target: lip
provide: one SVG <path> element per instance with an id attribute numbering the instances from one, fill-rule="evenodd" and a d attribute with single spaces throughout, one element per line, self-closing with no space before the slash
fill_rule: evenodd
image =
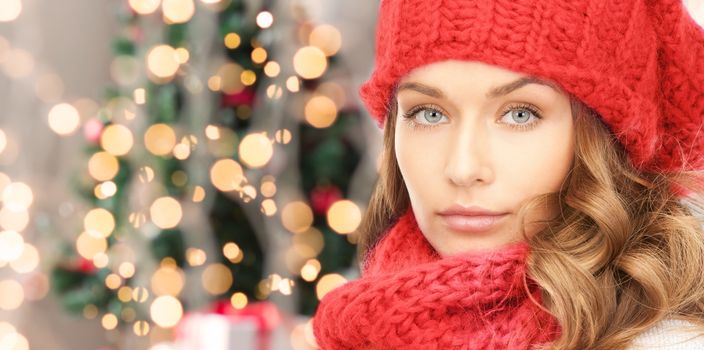
<path id="1" fill-rule="evenodd" d="M 503 215 L 508 213 L 502 212 L 492 211 L 488 209 L 478 206 L 474 205 L 470 206 L 464 206 L 457 204 L 451 206 L 437 213 L 443 216 L 455 215 L 472 216 L 498 216 Z"/>
<path id="2" fill-rule="evenodd" d="M 504 218 L 509 214 L 505 212 L 492 211 L 482 207 L 476 206 L 464 206 L 456 204 L 448 208 L 437 213 L 442 219 L 445 225 L 449 228 L 458 231 L 479 233 L 489 230 L 494 227 Z"/>

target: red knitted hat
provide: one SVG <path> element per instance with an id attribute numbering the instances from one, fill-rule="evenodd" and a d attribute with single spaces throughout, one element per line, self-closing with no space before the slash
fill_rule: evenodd
<path id="1" fill-rule="evenodd" d="M 427 64 L 448 59 L 476 60 L 553 81 L 597 112 L 627 150 L 633 164 L 641 170 L 652 171 L 698 170 L 704 167 L 704 29 L 698 26 L 683 6 L 682 0 L 443 0 L 381 0 L 376 35 L 376 64 L 371 76 L 360 88 L 359 94 L 379 126 L 383 129 L 397 82 L 414 68 Z"/>

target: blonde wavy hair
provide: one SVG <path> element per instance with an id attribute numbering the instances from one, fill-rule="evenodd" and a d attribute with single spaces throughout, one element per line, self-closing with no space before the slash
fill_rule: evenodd
<path id="1" fill-rule="evenodd" d="M 552 314 L 561 324 L 561 336 L 541 349 L 626 349 L 635 337 L 664 318 L 688 319 L 704 331 L 704 253 L 703 218 L 704 208 L 702 174 L 695 172 L 663 173 L 645 173 L 634 168 L 623 148 L 597 114 L 574 97 L 570 96 L 576 135 L 573 167 L 566 177 L 559 192 L 550 193 L 534 198 L 521 207 L 519 218 L 529 210 L 547 203 L 558 204 L 559 216 L 543 222 L 544 228 L 529 238 L 523 231 L 523 237 L 531 244 L 532 252 L 528 260 L 528 275 L 542 287 L 543 303 L 539 305 Z M 395 156 L 394 137 L 397 110 L 396 101 L 392 101 L 383 136 L 383 153 L 379 177 L 359 228 L 358 261 L 362 262 L 367 253 L 411 203 Z M 690 191 L 687 197 L 677 196 L 673 190 L 677 186 Z"/>

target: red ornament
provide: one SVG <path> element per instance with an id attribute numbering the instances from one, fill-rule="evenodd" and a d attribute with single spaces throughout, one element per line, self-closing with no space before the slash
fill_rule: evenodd
<path id="1" fill-rule="evenodd" d="M 322 186 L 317 186 L 311 191 L 310 196 L 310 202 L 313 210 L 316 214 L 321 215 L 326 215 L 327 211 L 331 205 L 342 198 L 342 193 L 336 186 L 332 185 L 324 185 Z"/>
<path id="2" fill-rule="evenodd" d="M 240 92 L 235 94 L 229 94 L 225 93 L 222 98 L 221 107 L 227 107 L 243 105 L 253 105 L 255 97 L 255 92 L 251 89 L 245 89 Z"/>
<path id="3" fill-rule="evenodd" d="M 86 273 L 92 273 L 96 271 L 97 269 L 94 264 L 92 260 L 86 259 L 82 257 L 80 257 L 75 263 L 76 268 L 80 271 Z"/>

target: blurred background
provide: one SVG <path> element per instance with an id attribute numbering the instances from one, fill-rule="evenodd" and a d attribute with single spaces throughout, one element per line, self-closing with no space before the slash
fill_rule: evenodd
<path id="1" fill-rule="evenodd" d="M 357 91 L 373 69 L 374 37 L 378 0 L 333 1 L 323 0 L 0 0 L 0 350 L 51 349 L 221 349 L 317 349 L 310 320 L 320 299 L 331 289 L 359 276 L 355 232 L 378 175 L 381 133 L 360 103 Z M 684 0 L 694 18 L 704 26 L 704 0 Z"/>

